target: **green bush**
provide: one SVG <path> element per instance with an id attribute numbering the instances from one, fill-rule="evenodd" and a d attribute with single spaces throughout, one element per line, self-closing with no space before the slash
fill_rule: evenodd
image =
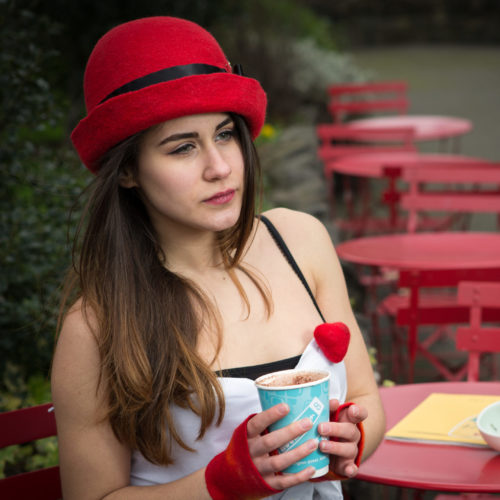
<path id="1" fill-rule="evenodd" d="M 2 51 L 0 56 L 0 163 L 2 167 L 0 187 L 0 309 L 0 391 L 7 389 L 2 379 L 9 361 L 19 367 L 26 379 L 31 375 L 41 373 L 47 375 L 51 358 L 58 304 L 58 288 L 65 269 L 69 263 L 69 248 L 67 235 L 68 215 L 83 182 L 80 168 L 67 143 L 64 119 L 67 107 L 65 100 L 54 90 L 50 79 L 55 75 L 58 53 L 52 49 L 52 39 L 58 34 L 58 26 L 43 16 L 36 16 L 28 10 L 16 9 L 13 3 L 0 3 L 0 31 Z"/>
<path id="2" fill-rule="evenodd" d="M 46 377 L 39 375 L 33 375 L 26 380 L 20 367 L 12 363 L 7 363 L 2 381 L 5 391 L 0 394 L 0 411 L 6 411 L 24 407 L 32 406 L 46 402 L 50 400 L 50 385 Z M 58 464 L 58 449 L 56 437 L 49 437 L 35 442 L 22 445 L 13 445 L 0 450 L 0 478 L 17 473 L 52 466 Z"/>
<path id="3" fill-rule="evenodd" d="M 282 0 L 246 0 L 239 2 L 240 10 L 232 13 L 231 23 L 223 19 L 215 21 L 211 29 L 224 48 L 228 57 L 232 63 L 241 63 L 245 73 L 259 80 L 268 96 L 267 116 L 273 123 L 282 125 L 300 122 L 313 123 L 323 120 L 327 101 L 327 86 L 331 83 L 366 80 L 368 75 L 361 71 L 346 54 L 342 54 L 338 49 L 336 32 L 328 18 L 319 16 L 298 1 Z"/>

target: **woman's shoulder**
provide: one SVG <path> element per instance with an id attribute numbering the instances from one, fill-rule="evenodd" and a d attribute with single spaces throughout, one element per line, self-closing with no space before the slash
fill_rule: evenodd
<path id="1" fill-rule="evenodd" d="M 71 306 L 66 314 L 58 337 L 52 362 L 51 383 L 52 401 L 54 405 L 58 422 L 58 426 L 62 423 L 66 428 L 74 426 L 81 428 L 100 422 L 106 415 L 106 403 L 104 387 L 101 383 L 101 365 L 99 351 L 95 335 L 95 316 L 90 312 L 86 312 L 81 300 Z"/>
<path id="2" fill-rule="evenodd" d="M 101 372 L 99 351 L 95 335 L 95 317 L 89 310 L 88 314 L 81 300 L 71 306 L 65 316 L 57 341 L 52 364 L 51 377 L 51 386 L 54 405 L 58 414 L 72 415 L 74 418 L 77 412 L 82 419 L 97 413 L 96 407 L 98 382 Z"/>
<path id="3" fill-rule="evenodd" d="M 306 213 L 284 208 L 276 208 L 262 213 L 274 224 L 294 258 L 305 275 L 310 277 L 315 282 L 320 282 L 324 273 L 324 267 L 325 262 L 334 262 L 337 258 L 332 239 L 326 227 L 320 220 L 313 216 Z"/>
<path id="4" fill-rule="evenodd" d="M 287 244 L 293 246 L 298 245 L 300 248 L 309 247 L 316 244 L 320 244 L 326 240 L 331 241 L 324 224 L 318 219 L 310 214 L 286 208 L 274 208 L 261 213 L 272 222 Z"/>
<path id="5" fill-rule="evenodd" d="M 96 368 L 99 356 L 95 334 L 95 316 L 84 308 L 83 302 L 80 298 L 67 311 L 63 319 L 59 334 L 57 338 L 52 367 L 52 375 L 58 377 L 59 382 L 67 379 L 66 375 L 70 375 L 75 371 L 82 369 Z"/>
<path id="6" fill-rule="evenodd" d="M 97 320 L 93 309 L 85 304 L 82 298 L 78 298 L 68 309 L 63 318 L 60 334 L 59 336 L 65 336 L 79 337 L 81 340 L 86 339 L 95 341 L 95 329 L 97 325 Z"/>

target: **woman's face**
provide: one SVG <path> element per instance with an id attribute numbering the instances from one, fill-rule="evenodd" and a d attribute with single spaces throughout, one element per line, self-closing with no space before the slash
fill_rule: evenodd
<path id="1" fill-rule="evenodd" d="M 143 138 L 138 159 L 138 174 L 126 187 L 134 186 L 138 188 L 155 227 L 160 234 L 172 234 L 172 231 L 220 231 L 235 225 L 240 215 L 244 185 L 244 162 L 239 142 L 236 135 L 234 122 L 228 114 L 220 113 L 193 115 L 170 120 L 148 131 Z"/>

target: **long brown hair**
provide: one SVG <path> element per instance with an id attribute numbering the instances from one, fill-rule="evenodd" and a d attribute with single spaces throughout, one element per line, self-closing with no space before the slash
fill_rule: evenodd
<path id="1" fill-rule="evenodd" d="M 143 131 L 117 145 L 104 156 L 97 175 L 90 187 L 89 197 L 75 238 L 73 268 L 66 282 L 61 318 L 72 294 L 82 298 L 82 309 L 89 325 L 89 311 L 97 320 L 97 327 L 94 331 L 101 359 L 101 382 L 105 382 L 109 406 L 107 417 L 117 438 L 132 449 L 137 449 L 151 462 L 166 465 L 173 462 L 171 446 L 173 440 L 186 449 L 190 449 L 182 440 L 175 427 L 170 405 L 174 404 L 190 409 L 200 416 L 201 423 L 198 438 L 202 437 L 215 418 L 219 425 L 225 412 L 223 392 L 212 367 L 197 354 L 196 348 L 199 331 L 208 326 L 218 333 L 215 357 L 220 347 L 220 324 L 216 308 L 195 284 L 169 271 L 154 228 L 136 189 L 127 189 L 120 186 L 120 179 L 126 170 L 137 169 L 137 158 Z M 245 170 L 245 185 L 240 216 L 235 226 L 218 234 L 217 239 L 224 264 L 249 309 L 248 299 L 234 272 L 236 268 L 242 269 L 252 280 L 261 292 L 269 314 L 271 305 L 266 291 L 258 277 L 241 265 L 242 253 L 253 229 L 257 188 L 260 184 L 260 167 L 257 154 L 244 120 L 239 115 L 231 115 L 234 121 L 236 134 L 243 154 Z"/>

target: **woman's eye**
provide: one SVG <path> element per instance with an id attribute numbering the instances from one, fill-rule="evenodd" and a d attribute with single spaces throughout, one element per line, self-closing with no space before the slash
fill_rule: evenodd
<path id="1" fill-rule="evenodd" d="M 219 140 L 226 141 L 226 142 L 230 140 L 234 137 L 234 129 L 222 130 L 217 136 L 218 141 Z"/>
<path id="2" fill-rule="evenodd" d="M 187 143 L 180 146 L 176 148 L 168 154 L 175 155 L 180 155 L 189 153 L 194 147 L 194 145 L 192 144 Z"/>

